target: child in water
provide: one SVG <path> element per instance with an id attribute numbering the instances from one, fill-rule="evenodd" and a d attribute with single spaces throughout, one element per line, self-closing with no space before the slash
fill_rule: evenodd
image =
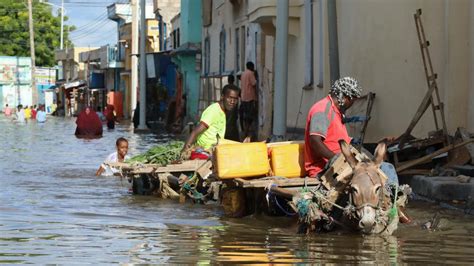
<path id="1" fill-rule="evenodd" d="M 128 151 L 128 140 L 122 137 L 121 137 L 116 140 L 116 149 L 117 151 L 109 155 L 105 160 L 105 162 L 123 162 L 130 157 L 127 155 Z M 96 173 L 96 176 L 111 176 L 115 173 L 118 172 L 117 170 L 108 166 L 103 163 L 99 168 Z"/>

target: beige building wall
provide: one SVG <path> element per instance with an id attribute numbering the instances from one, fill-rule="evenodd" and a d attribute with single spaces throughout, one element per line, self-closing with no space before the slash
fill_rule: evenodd
<path id="1" fill-rule="evenodd" d="M 338 37 L 340 70 L 341 76 L 352 76 L 358 79 L 365 92 L 376 92 L 376 97 L 366 137 L 366 142 L 374 142 L 385 136 L 398 136 L 406 130 L 428 89 L 413 16 L 419 7 L 423 10 L 422 19 L 426 36 L 431 44 L 429 48 L 434 70 L 438 75 L 438 85 L 441 100 L 444 104 L 448 130 L 452 135 L 457 127 L 462 126 L 474 132 L 474 78 L 470 74 L 474 69 L 474 49 L 470 45 L 474 40 L 474 1 L 464 0 L 449 1 L 445 0 L 337 0 Z M 246 60 L 256 60 L 262 90 L 260 121 L 265 121 L 260 126 L 263 131 L 269 132 L 270 128 L 273 87 L 274 58 L 278 56 L 274 54 L 276 14 L 276 1 L 260 1 L 239 1 L 246 4 L 233 5 L 228 1 L 213 1 L 212 25 L 203 28 L 203 52 L 204 40 L 208 35 L 211 39 L 211 59 L 210 72 L 216 72 L 219 68 L 219 33 L 223 25 L 226 30 L 226 70 L 235 69 L 235 27 L 245 25 L 257 25 L 260 32 L 257 38 L 257 49 L 252 52 L 254 40 L 250 38 L 253 32 L 246 36 Z M 313 18 L 313 86 L 308 90 L 303 90 L 306 52 L 305 15 L 304 1 L 296 0 L 290 2 L 289 14 L 287 124 L 288 128 L 304 128 L 307 112 L 314 103 L 328 94 L 331 85 L 329 81 L 329 63 L 327 5 L 327 0 L 312 0 Z M 426 137 L 429 131 L 436 130 L 430 106 L 412 133 L 415 137 Z M 320 20 L 320 8 L 324 16 Z M 324 49 L 320 52 L 321 42 Z M 321 33 L 319 26 L 323 23 Z"/>
<path id="2" fill-rule="evenodd" d="M 469 105 L 468 112 L 468 124 L 467 126 L 470 131 L 470 132 L 474 132 L 474 75 L 471 73 L 474 73 L 474 44 L 474 30 L 474 4 L 471 4 L 470 8 L 469 9 L 470 13 L 469 30 L 469 36 L 470 50 L 469 55 L 470 61 L 469 68 L 470 78 L 469 91 L 468 100 L 469 98 L 468 107 Z"/>
<path id="3" fill-rule="evenodd" d="M 423 9 L 422 20 L 426 36 L 431 44 L 429 48 L 434 70 L 438 75 L 438 84 L 440 97 L 445 106 L 445 114 L 449 133 L 453 133 L 458 126 L 472 127 L 472 83 L 469 73 L 472 66 L 472 52 L 469 46 L 469 38 L 472 25 L 473 3 L 468 0 L 449 1 L 439 0 L 421 0 L 417 1 L 405 0 L 392 1 L 388 0 L 368 0 L 362 1 L 340 0 L 337 2 L 338 14 L 338 28 L 341 76 L 350 75 L 356 77 L 364 88 L 377 94 L 372 115 L 367 134 L 367 141 L 375 141 L 385 136 L 398 136 L 406 130 L 419 105 L 428 89 L 427 85 L 413 15 L 418 7 Z M 430 107 L 412 132 L 415 137 L 426 137 L 428 132 L 436 129 Z"/>
<path id="4" fill-rule="evenodd" d="M 154 4 L 155 14 L 157 14 L 161 15 L 165 24 L 166 30 L 164 38 L 169 38 L 172 31 L 172 25 L 171 21 L 179 12 L 180 14 L 180 7 L 181 1 L 177 0 L 154 0 Z M 169 41 L 168 40 L 166 50 L 171 49 L 171 42 Z"/>
<path id="5" fill-rule="evenodd" d="M 289 2 L 288 59 L 287 113 L 287 127 L 292 129 L 295 128 L 304 128 L 308 111 L 313 104 L 327 94 L 329 86 L 329 82 L 323 83 L 323 86 L 317 87 L 319 71 L 319 62 L 321 55 L 319 51 L 320 34 L 319 33 L 319 20 L 317 16 L 319 13 L 318 5 L 319 1 L 313 1 L 312 7 L 313 9 L 313 71 L 314 83 L 310 89 L 304 90 L 305 82 L 305 59 L 307 56 L 305 49 L 305 43 L 307 39 L 305 32 L 305 16 L 304 1 L 298 0 Z M 276 20 L 276 1 L 250 1 L 248 8 L 248 16 L 250 21 L 258 24 L 262 28 L 263 34 L 263 38 L 261 42 L 261 53 L 264 53 L 263 63 L 263 68 L 260 81 L 265 90 L 261 92 L 263 96 L 259 104 L 260 112 L 260 138 L 265 138 L 271 134 L 273 97 L 274 83 L 275 57 L 281 56 L 275 54 Z M 326 49 L 323 54 L 323 73 L 328 73 L 327 56 L 327 44 Z M 324 30 L 321 35 L 327 40 L 327 31 Z M 327 24 L 325 24 L 323 29 L 327 28 Z"/>
<path id="6" fill-rule="evenodd" d="M 210 47 L 210 53 L 209 57 L 210 59 L 209 74 L 219 74 L 220 54 L 220 35 L 221 31 L 225 31 L 225 54 L 226 54 L 224 72 L 233 70 L 235 65 L 235 27 L 240 25 L 234 25 L 233 8 L 235 7 L 228 1 L 212 1 L 212 6 L 211 10 L 212 22 L 208 27 L 203 27 L 202 36 L 202 48 L 204 52 L 204 40 L 209 37 Z M 202 70 L 204 70 L 204 65 L 202 65 Z M 204 60 L 202 60 L 202 64 L 204 64 Z"/>
<path id="7" fill-rule="evenodd" d="M 287 126 L 290 128 L 304 128 L 308 111 L 315 102 L 323 98 L 329 91 L 329 78 L 324 78 L 322 86 L 318 87 L 317 85 L 320 68 L 319 62 L 321 55 L 319 51 L 320 36 L 319 31 L 319 18 L 318 20 L 319 8 L 318 3 L 314 2 L 312 6 L 313 10 L 313 83 L 310 89 L 302 89 L 305 85 L 305 59 L 307 56 L 305 49 L 305 44 L 308 37 L 305 33 L 305 10 L 302 1 L 297 5 L 292 6 L 294 17 L 289 20 L 294 22 L 289 22 L 288 53 L 288 76 L 287 99 Z M 327 62 L 328 62 L 327 56 L 328 52 L 326 44 L 325 48 L 323 62 L 326 62 L 323 66 L 323 73 L 329 73 Z M 322 37 L 328 36 L 325 30 Z M 327 24 L 325 24 L 323 29 L 327 29 Z M 325 5 L 322 9 L 326 9 Z"/>
<path id="8" fill-rule="evenodd" d="M 152 19 L 148 19 L 147 22 L 147 33 L 146 52 L 149 53 L 155 53 L 160 51 L 159 42 L 159 24 L 157 20 Z"/>
<path id="9" fill-rule="evenodd" d="M 84 71 L 85 71 L 85 63 L 80 62 L 80 58 L 79 54 L 83 52 L 91 50 L 98 49 L 98 47 L 76 47 L 67 49 L 59 50 L 55 50 L 55 60 L 60 62 L 63 67 L 63 76 L 66 81 L 72 81 L 78 79 L 86 79 Z"/>

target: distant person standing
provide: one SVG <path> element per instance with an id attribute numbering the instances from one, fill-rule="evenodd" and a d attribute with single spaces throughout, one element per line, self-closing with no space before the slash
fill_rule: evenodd
<path id="1" fill-rule="evenodd" d="M 24 118 L 26 119 L 30 119 L 31 117 L 31 108 L 30 110 L 29 106 L 26 106 L 24 109 Z"/>
<path id="2" fill-rule="evenodd" d="M 53 115 L 57 115 L 56 110 L 57 112 L 57 107 L 58 107 L 55 101 L 54 100 L 50 107 L 50 113 Z"/>
<path id="3" fill-rule="evenodd" d="M 114 129 L 115 127 L 116 118 L 114 108 L 114 106 L 109 104 L 108 106 L 107 104 L 107 108 L 104 112 L 104 114 L 106 118 L 107 124 L 107 128 L 110 129 Z"/>
<path id="4" fill-rule="evenodd" d="M 238 125 L 238 112 L 239 114 L 238 107 L 238 103 L 237 103 L 235 108 L 229 111 L 226 111 L 226 124 L 225 139 L 233 140 L 239 142 L 240 140 Z M 240 89 L 235 85 L 234 86 L 235 78 L 232 74 L 227 77 L 228 84 L 223 87 L 223 91 L 228 89 L 226 88 L 233 88 L 240 93 Z"/>
<path id="5" fill-rule="evenodd" d="M 10 116 L 11 116 L 13 112 L 12 107 L 11 109 L 7 103 L 3 111 L 5 116 L 9 117 Z"/>
<path id="6" fill-rule="evenodd" d="M 257 82 L 255 72 L 255 68 L 253 62 L 246 62 L 246 69 L 241 76 L 241 95 L 240 116 L 241 126 L 244 136 L 247 140 L 252 137 L 253 133 L 253 129 L 252 129 L 254 121 L 256 121 L 257 117 L 257 97 L 256 86 Z"/>
<path id="7" fill-rule="evenodd" d="M 36 117 L 36 119 L 38 123 L 42 123 L 46 122 L 46 112 L 44 110 L 44 106 L 42 105 L 40 105 L 37 112 Z"/>
<path id="8" fill-rule="evenodd" d="M 98 105 L 97 110 L 96 112 L 99 117 L 100 120 L 102 121 L 106 121 L 106 119 L 104 115 L 100 106 L 99 107 Z"/>
<path id="9" fill-rule="evenodd" d="M 36 119 L 37 112 L 36 105 L 34 105 L 31 109 L 31 119 Z"/>
<path id="10" fill-rule="evenodd" d="M 22 104 L 18 105 L 16 115 L 15 113 L 16 117 L 16 120 L 20 123 L 24 123 L 26 122 L 25 115 L 23 108 Z"/>

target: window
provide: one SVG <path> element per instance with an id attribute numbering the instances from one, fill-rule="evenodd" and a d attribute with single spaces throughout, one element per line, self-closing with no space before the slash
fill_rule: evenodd
<path id="1" fill-rule="evenodd" d="M 240 43 L 239 45 L 240 38 L 240 34 L 238 26 L 235 30 L 235 53 L 236 57 L 235 60 L 236 64 L 235 66 L 235 70 L 237 73 L 240 69 Z"/>
<path id="2" fill-rule="evenodd" d="M 206 37 L 204 43 L 204 74 L 207 75 L 209 74 L 210 64 L 210 42 L 209 37 Z"/>
<path id="3" fill-rule="evenodd" d="M 213 1 L 211 0 L 203 0 L 202 5 L 202 25 L 205 27 L 207 27 L 211 25 L 212 23 L 212 9 Z"/>
<path id="4" fill-rule="evenodd" d="M 245 55 L 246 49 L 246 30 L 245 26 L 242 26 L 241 29 L 242 42 L 241 49 L 240 57 L 241 61 L 240 63 L 241 71 L 245 70 L 245 65 L 246 53 Z"/>
<path id="5" fill-rule="evenodd" d="M 254 50 L 255 56 L 254 61 L 255 59 L 254 63 L 257 64 L 258 58 L 257 51 L 258 53 L 258 32 L 255 32 L 254 35 Z"/>
<path id="6" fill-rule="evenodd" d="M 173 30 L 171 36 L 172 34 L 172 40 L 173 38 L 172 43 L 172 48 L 174 49 L 178 48 L 176 46 L 177 39 L 176 41 L 176 30 Z"/>
<path id="7" fill-rule="evenodd" d="M 176 32 L 177 38 L 176 36 L 177 42 L 176 47 L 177 49 L 180 45 L 180 28 L 178 28 Z"/>
<path id="8" fill-rule="evenodd" d="M 221 73 L 225 72 L 225 65 L 226 47 L 226 35 L 224 27 L 222 27 L 222 29 L 220 33 L 219 44 L 219 72 Z"/>

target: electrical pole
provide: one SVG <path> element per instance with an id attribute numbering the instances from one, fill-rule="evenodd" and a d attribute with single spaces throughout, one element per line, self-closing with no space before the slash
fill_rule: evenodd
<path id="1" fill-rule="evenodd" d="M 146 121 L 146 45 L 147 31 L 146 12 L 145 7 L 146 9 L 146 3 L 145 5 L 146 0 L 140 0 L 140 11 L 141 15 L 140 24 L 141 27 L 140 32 L 140 88 L 140 111 L 139 124 L 138 129 L 143 130 L 147 130 Z"/>
<path id="2" fill-rule="evenodd" d="M 60 50 L 64 49 L 63 48 L 63 35 L 64 29 L 63 31 L 64 17 L 64 2 L 65 1 L 61 0 L 61 25 L 60 42 Z"/>
<path id="3" fill-rule="evenodd" d="M 37 104 L 38 100 L 38 94 L 36 86 L 35 77 L 35 54 L 34 33 L 33 21 L 32 6 L 32 0 L 28 0 L 28 5 L 29 23 L 30 43 L 31 63 L 31 75 L 32 95 L 32 105 L 33 105 Z"/>
<path id="4" fill-rule="evenodd" d="M 137 0 L 131 0 L 132 16 L 132 30 L 131 53 L 131 96 L 130 109 L 133 117 L 133 112 L 136 108 L 137 98 L 138 76 L 138 54 L 139 32 L 139 26 L 138 5 Z"/>

